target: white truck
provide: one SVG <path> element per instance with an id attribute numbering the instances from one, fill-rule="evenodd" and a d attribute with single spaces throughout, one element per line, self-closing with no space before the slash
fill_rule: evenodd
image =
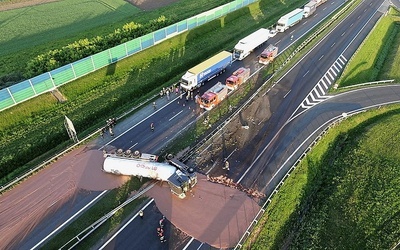
<path id="1" fill-rule="evenodd" d="M 314 0 L 313 0 L 309 2 L 304 6 L 304 11 L 303 15 L 305 19 L 306 18 L 313 14 L 316 10 L 317 6 L 317 2 Z"/>
<path id="2" fill-rule="evenodd" d="M 235 45 L 233 54 L 233 58 L 238 60 L 242 60 L 243 59 L 251 53 L 254 49 L 258 47 L 264 43 L 268 40 L 270 36 L 270 32 L 268 29 L 262 28 L 242 39 Z"/>
<path id="3" fill-rule="evenodd" d="M 157 162 L 154 158 L 150 159 L 146 157 L 138 157 L 115 154 L 105 154 L 105 158 L 102 171 L 117 175 L 124 175 L 142 177 L 165 181 L 169 184 L 172 193 L 173 193 L 182 199 L 186 197 L 186 193 L 197 184 L 197 177 L 193 168 L 189 168 L 183 163 L 173 158 L 168 159 L 167 162 Z"/>
<path id="4" fill-rule="evenodd" d="M 323 3 L 327 2 L 327 0 L 315 0 L 317 3 L 317 7 Z"/>
<path id="5" fill-rule="evenodd" d="M 283 32 L 289 28 L 293 26 L 302 20 L 304 10 L 302 9 L 296 9 L 281 17 L 278 21 L 276 26 L 276 30 L 279 32 Z"/>
<path id="6" fill-rule="evenodd" d="M 208 81 L 214 77 L 225 71 L 225 70 L 232 62 L 232 53 L 225 51 L 223 51 L 210 58 L 194 67 L 190 69 L 182 76 L 180 80 L 180 87 L 186 91 L 191 91 L 195 89 L 200 87 L 204 82 Z"/>

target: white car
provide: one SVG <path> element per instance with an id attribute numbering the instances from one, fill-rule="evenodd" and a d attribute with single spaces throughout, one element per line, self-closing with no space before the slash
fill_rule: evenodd
<path id="1" fill-rule="evenodd" d="M 274 37 L 277 33 L 278 32 L 274 29 L 271 29 L 270 32 L 269 36 L 272 37 Z"/>

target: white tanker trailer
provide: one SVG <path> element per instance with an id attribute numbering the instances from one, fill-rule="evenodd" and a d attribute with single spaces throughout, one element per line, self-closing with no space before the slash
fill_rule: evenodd
<path id="1" fill-rule="evenodd" d="M 105 159 L 103 165 L 103 171 L 109 173 L 119 175 L 125 175 L 149 178 L 168 182 L 172 192 L 180 198 L 184 198 L 189 190 L 194 187 L 197 182 L 197 177 L 193 169 L 188 167 L 183 163 L 175 159 L 170 159 L 163 163 L 147 159 L 121 156 L 110 154 L 105 154 Z"/>

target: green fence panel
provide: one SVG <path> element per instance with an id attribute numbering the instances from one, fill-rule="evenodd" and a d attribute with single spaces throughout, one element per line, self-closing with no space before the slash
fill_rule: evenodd
<path id="1" fill-rule="evenodd" d="M 156 43 L 165 39 L 166 37 L 166 29 L 164 28 L 159 30 L 158 30 L 154 32 L 154 42 Z"/>
<path id="2" fill-rule="evenodd" d="M 35 93 L 30 83 L 29 84 L 29 80 L 25 80 L 25 81 L 9 87 L 9 89 L 15 101 L 18 103 L 33 97 L 35 96 Z"/>
<path id="3" fill-rule="evenodd" d="M 141 43 L 142 49 L 144 49 L 149 47 L 153 45 L 154 45 L 153 34 L 154 33 L 150 33 L 150 34 L 145 35 L 141 37 Z"/>
<path id="4" fill-rule="evenodd" d="M 8 90 L 8 88 L 0 90 L 0 110 L 6 109 L 7 108 L 15 104 L 15 103 L 12 98 Z"/>
<path id="5" fill-rule="evenodd" d="M 172 24 L 174 25 L 171 25 L 167 27 L 166 27 L 165 31 L 166 29 L 166 35 L 169 36 L 177 32 L 178 30 L 178 25 L 176 24 Z"/>
<path id="6" fill-rule="evenodd" d="M 92 56 L 95 67 L 95 69 L 98 69 L 108 65 L 111 61 L 110 54 L 109 50 L 107 50 L 98 53 Z"/>
<path id="7" fill-rule="evenodd" d="M 127 51 L 124 42 L 124 44 L 119 45 L 114 47 L 110 49 L 111 57 L 111 61 L 114 62 L 115 62 L 127 56 Z"/>
<path id="8" fill-rule="evenodd" d="M 136 38 L 136 39 L 130 41 L 126 43 L 128 52 L 129 55 L 133 54 L 141 50 L 141 45 L 140 38 Z"/>
<path id="9" fill-rule="evenodd" d="M 222 8 L 221 8 L 215 11 L 215 17 L 217 18 L 222 16 Z"/>
<path id="10" fill-rule="evenodd" d="M 50 77 L 49 73 L 45 73 L 31 79 L 31 82 L 37 94 L 40 94 L 49 90 L 55 87 L 53 84 L 52 80 Z"/>
<path id="11" fill-rule="evenodd" d="M 228 4 L 224 6 L 223 5 L 222 11 L 222 15 L 225 15 L 229 13 L 229 4 Z"/>
<path id="12" fill-rule="evenodd" d="M 197 26 L 199 26 L 205 23 L 206 23 L 206 16 L 205 15 L 203 16 L 198 16 L 197 21 Z"/>
<path id="13" fill-rule="evenodd" d="M 94 66 L 91 57 L 87 57 L 73 63 L 72 64 L 73 69 L 77 78 L 94 71 Z"/>
<path id="14" fill-rule="evenodd" d="M 238 9 L 242 7 L 243 7 L 243 0 L 237 0 L 235 1 L 236 5 L 236 9 Z"/>
<path id="15" fill-rule="evenodd" d="M 208 14 L 206 18 L 206 21 L 209 22 L 215 19 L 215 13 L 214 12 L 209 14 Z"/>
<path id="16" fill-rule="evenodd" d="M 193 17 L 195 18 L 191 18 L 187 20 L 187 29 L 189 30 L 194 28 L 197 27 L 197 17 Z"/>
<path id="17" fill-rule="evenodd" d="M 54 83 L 57 86 L 59 86 L 76 78 L 74 72 L 72 68 L 72 64 L 67 64 L 69 65 L 66 65 L 51 71 L 50 73 Z"/>
<path id="18" fill-rule="evenodd" d="M 182 22 L 181 20 L 178 24 L 178 32 L 183 32 L 181 31 L 187 30 L 188 24 L 187 25 L 187 20 L 183 20 Z"/>

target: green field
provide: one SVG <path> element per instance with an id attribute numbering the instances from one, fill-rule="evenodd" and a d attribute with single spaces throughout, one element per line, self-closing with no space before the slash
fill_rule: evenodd
<path id="1" fill-rule="evenodd" d="M 382 18 L 357 53 L 352 58 L 342 75 L 338 81 L 339 87 L 349 86 L 351 85 L 380 80 L 384 80 L 395 79 L 396 81 L 400 81 L 400 67 L 391 67 L 391 65 L 399 65 L 399 57 L 397 52 L 399 51 L 400 27 L 400 16 L 398 11 L 392 8 L 391 8 L 388 15 Z"/>
<path id="2" fill-rule="evenodd" d="M 389 249 L 399 240 L 400 232 L 400 160 L 400 128 L 398 122 L 400 118 L 400 105 L 378 109 L 349 118 L 328 132 L 301 163 L 285 182 L 268 207 L 262 219 L 244 249 L 276 249 L 286 246 L 291 249 Z"/>
<path id="3" fill-rule="evenodd" d="M 60 48 L 81 39 L 103 36 L 110 34 L 127 23 L 134 22 L 144 24 L 163 15 L 170 19 L 181 20 L 228 2 L 224 0 L 181 0 L 169 6 L 149 11 L 141 11 L 125 1 L 121 0 L 88 1 L 70 0 L 64 0 L 55 2 L 0 12 L 0 30 L 1 34 L 0 43 L 0 83 L 10 81 L 19 83 L 25 73 L 26 63 L 33 58 L 50 50 Z"/>

